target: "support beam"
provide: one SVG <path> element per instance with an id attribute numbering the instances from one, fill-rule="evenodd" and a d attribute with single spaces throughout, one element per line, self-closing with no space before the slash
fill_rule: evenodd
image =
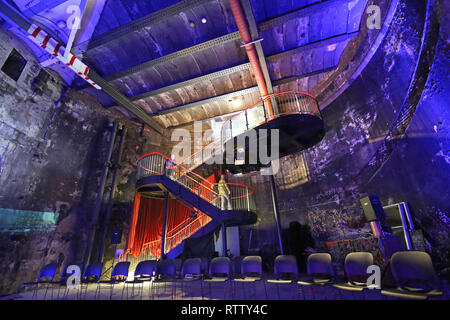
<path id="1" fill-rule="evenodd" d="M 217 46 L 223 44 L 234 41 L 241 39 L 240 38 L 239 32 L 235 32 L 204 42 L 199 44 L 158 58 L 154 59 L 133 67 L 129 68 L 106 77 L 105 77 L 108 81 L 112 81 L 137 73 L 143 70 L 147 69 L 168 63 L 173 63 L 173 60 L 188 56 L 196 53 L 208 50 Z"/>
<path id="2" fill-rule="evenodd" d="M 255 47 L 258 57 L 260 66 L 263 73 L 264 78 L 267 88 L 268 93 L 269 95 L 273 93 L 273 89 L 266 61 L 261 42 L 255 43 Z M 248 0 L 241 0 L 241 3 L 248 22 L 251 35 L 253 40 L 259 39 L 258 27 L 256 23 L 250 1 Z"/>
<path id="3" fill-rule="evenodd" d="M 202 81 L 215 79 L 227 75 L 250 68 L 250 63 L 246 63 L 240 65 L 202 76 L 177 83 L 129 98 L 134 101 L 157 95 L 162 93 L 198 83 Z M 299 52 L 345 41 L 352 38 L 358 34 L 356 33 L 345 34 L 308 44 L 304 45 L 266 57 L 264 57 L 264 61 L 274 61 Z M 152 115 L 156 116 L 182 110 L 185 109 L 216 101 L 221 101 L 230 98 L 238 96 L 240 92 L 243 94 L 254 92 L 256 87 L 252 87 L 246 89 L 198 101 L 184 105 L 174 107 L 159 111 Z M 107 108 L 114 106 L 114 104 L 111 104 L 104 107 Z M 270 86 L 272 90 L 273 90 L 271 81 Z M 263 64 L 268 68 L 267 67 L 266 63 Z"/>
<path id="4" fill-rule="evenodd" d="M 125 139 L 126 133 L 126 128 L 124 124 L 121 129 L 120 139 L 119 146 L 119 151 L 118 149 L 116 160 L 114 164 L 111 184 L 111 188 L 109 191 L 109 197 L 106 209 L 105 217 L 103 220 L 103 230 L 101 238 L 99 254 L 98 261 L 101 262 L 103 258 L 104 247 L 107 233 L 109 228 L 111 224 L 111 214 L 113 205 L 114 197 L 117 181 L 117 174 L 119 169 L 122 156 Z"/>
<path id="5" fill-rule="evenodd" d="M 278 237 L 279 242 L 280 252 L 282 255 L 284 254 L 282 238 L 281 231 L 281 225 L 279 212 L 278 201 L 276 193 L 276 186 L 273 171 L 270 176 L 271 188 L 272 201 L 273 203 L 274 217 L 276 225 Z"/>
<path id="6" fill-rule="evenodd" d="M 163 134 L 164 129 L 161 125 L 150 116 L 139 106 L 135 104 L 113 87 L 105 80 L 91 69 L 90 69 L 87 76 L 100 86 L 105 93 L 106 93 L 121 105 L 133 114 L 139 119 L 157 131 L 158 133 Z"/>
<path id="7" fill-rule="evenodd" d="M 237 96 L 240 96 L 256 92 L 260 89 L 256 86 L 244 89 L 213 97 L 201 100 L 187 104 L 173 107 L 161 110 L 153 114 L 153 116 L 157 116 L 164 115 L 188 109 L 206 104 L 213 103 L 211 102 L 221 101 L 233 98 Z"/>
<path id="8" fill-rule="evenodd" d="M 183 0 L 173 5 L 157 11 L 135 20 L 129 23 L 116 28 L 91 40 L 87 46 L 87 50 L 91 50 L 112 41 L 125 36 L 130 33 L 144 28 L 148 26 L 165 20 L 168 18 L 194 8 L 206 4 L 212 0 Z M 86 49 L 86 44 L 81 44 L 74 48 L 74 53 L 77 54 L 83 53 Z"/>
<path id="9" fill-rule="evenodd" d="M 258 91 L 258 88 L 256 86 L 241 90 L 235 91 L 230 93 L 199 101 L 174 108 L 183 108 L 179 110 L 172 110 L 173 108 L 169 108 L 161 112 L 158 112 L 153 115 L 158 116 L 175 112 L 188 108 L 190 108 L 213 102 L 226 100 L 238 96 L 244 95 Z M 275 87 L 305 78 L 306 78 L 322 73 L 330 72 L 336 68 L 332 67 L 299 76 L 289 77 L 277 80 L 273 82 L 273 86 Z M 241 111 L 235 111 L 228 113 L 223 113 L 219 115 L 214 116 L 202 119 L 197 121 L 205 121 L 226 116 L 232 116 Z M 176 129 L 188 126 L 193 125 L 196 121 L 190 121 L 192 122 L 185 123 L 178 125 L 174 126 L 170 126 L 166 129 Z"/>
<path id="10" fill-rule="evenodd" d="M 222 223 L 221 229 L 222 237 L 222 255 L 223 257 L 227 257 L 227 237 L 226 233 L 227 229 L 225 225 L 225 223 Z"/>
<path id="11" fill-rule="evenodd" d="M 100 210 L 103 200 L 104 191 L 107 177 L 109 170 L 109 165 L 111 158 L 117 133 L 118 125 L 117 123 L 114 123 L 112 128 L 108 146 L 107 153 L 103 166 L 103 170 L 102 173 L 95 203 L 91 214 L 91 218 L 89 232 L 87 237 L 83 260 L 83 266 L 87 266 L 89 264 L 94 243 L 95 236 L 97 228 Z"/>
<path id="12" fill-rule="evenodd" d="M 222 101 L 234 98 L 235 97 L 244 95 L 256 92 L 258 92 L 258 86 L 254 86 L 241 90 L 235 91 L 225 94 L 205 99 L 200 100 L 190 103 L 173 107 L 167 108 L 154 113 L 153 116 L 157 116 L 166 115 L 171 113 L 180 111 L 219 101 Z M 277 86 L 301 79 L 309 77 L 320 73 L 332 71 L 336 68 L 331 67 L 320 70 L 297 76 L 289 77 L 280 79 L 273 82 L 273 86 Z M 219 116 L 227 115 L 223 114 Z M 213 117 L 218 117 L 217 115 Z"/>
<path id="13" fill-rule="evenodd" d="M 239 32 L 237 31 L 190 47 L 155 59 L 154 59 L 105 77 L 106 80 L 113 81 L 139 72 L 143 70 L 170 62 L 173 62 L 173 60 L 187 56 L 213 48 L 219 45 L 241 39 Z M 302 8 L 290 13 L 261 23 L 257 25 L 253 15 L 249 1 L 247 0 L 242 2 L 244 9 L 249 20 L 251 34 L 253 39 L 259 38 L 258 31 L 262 31 L 286 22 L 299 16 L 305 16 L 334 5 L 340 3 L 340 0 L 330 0 L 315 4 L 306 8 Z M 262 46 L 260 44 L 255 46 L 259 57 L 262 56 Z M 260 61 L 266 81 L 270 78 L 264 70 L 264 64 L 266 63 Z M 81 53 L 80 49 L 76 47 L 74 49 L 75 54 Z M 84 86 L 79 89 L 83 89 L 86 87 Z"/>
<path id="14" fill-rule="evenodd" d="M 96 88 L 99 87 L 107 94 L 121 105 L 127 109 L 142 121 L 157 131 L 158 133 L 163 134 L 164 129 L 160 124 L 151 117 L 139 106 L 133 103 L 126 97 L 114 88 L 104 79 L 94 71 L 83 64 L 80 59 L 79 64 L 86 67 L 84 75 L 86 76 L 86 80 L 95 83 Z M 9 23 L 19 28 L 26 34 L 30 34 L 30 28 L 32 27 L 32 23 L 14 8 L 5 2 L 5 0 L 0 0 L 0 16 Z M 49 44 L 45 50 L 49 50 L 51 41 L 49 41 Z M 45 33 L 42 29 L 39 33 Z M 73 59 L 77 59 L 74 55 Z M 62 50 L 62 45 L 59 50 Z M 43 45 L 42 48 L 46 48 Z M 60 57 L 59 53 L 57 57 Z"/>
<path id="15" fill-rule="evenodd" d="M 194 85 L 201 82 L 209 80 L 213 80 L 219 78 L 241 71 L 248 70 L 250 69 L 250 63 L 245 63 L 236 66 L 211 73 L 184 81 L 180 82 L 164 87 L 129 98 L 133 101 L 135 101 L 153 96 L 173 90 L 179 89 L 187 86 Z"/>

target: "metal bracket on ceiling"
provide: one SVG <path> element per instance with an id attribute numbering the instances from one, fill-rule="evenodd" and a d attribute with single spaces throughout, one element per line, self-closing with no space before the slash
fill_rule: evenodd
<path id="1" fill-rule="evenodd" d="M 243 44 L 239 46 L 241 47 L 245 47 L 252 44 L 258 43 L 264 40 L 264 38 L 261 38 L 254 40 L 247 43 L 243 43 Z"/>

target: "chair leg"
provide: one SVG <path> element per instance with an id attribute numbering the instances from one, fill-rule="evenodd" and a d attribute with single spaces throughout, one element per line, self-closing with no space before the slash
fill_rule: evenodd
<path id="1" fill-rule="evenodd" d="M 89 283 L 87 283 L 85 289 L 84 297 L 83 300 L 86 300 L 87 291 L 88 289 Z M 81 295 L 80 296 L 81 298 Z"/>
<path id="2" fill-rule="evenodd" d="M 203 286 L 203 279 L 200 279 L 201 289 L 202 300 L 204 300 L 204 292 L 203 289 L 204 291 Z"/>
<path id="3" fill-rule="evenodd" d="M 36 291 L 36 286 L 38 285 L 34 285 L 34 291 L 33 289 L 31 300 L 34 300 L 35 293 Z"/>
<path id="4" fill-rule="evenodd" d="M 110 299 L 111 301 L 113 296 L 113 290 L 114 286 L 115 285 L 111 284 Z"/>
<path id="5" fill-rule="evenodd" d="M 35 283 L 35 288 L 32 294 L 32 300 L 36 300 L 37 299 L 37 295 L 39 284 L 38 282 L 36 285 Z"/>
<path id="6" fill-rule="evenodd" d="M 44 296 L 43 300 L 47 299 L 46 298 L 47 292 L 48 292 L 49 284 L 47 284 Z"/>
<path id="7" fill-rule="evenodd" d="M 150 280 L 149 285 L 148 295 L 150 300 L 153 300 L 153 295 L 152 297 L 153 293 L 153 282 L 154 281 Z"/>
<path id="8" fill-rule="evenodd" d="M 211 282 L 208 283 L 209 287 L 210 299 L 212 299 L 212 295 Z"/>
<path id="9" fill-rule="evenodd" d="M 262 280 L 264 287 L 266 297 L 267 301 L 269 298 L 267 290 L 266 283 L 264 280 Z"/>

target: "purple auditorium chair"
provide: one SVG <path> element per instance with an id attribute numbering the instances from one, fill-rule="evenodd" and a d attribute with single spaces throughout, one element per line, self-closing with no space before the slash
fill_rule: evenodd
<path id="1" fill-rule="evenodd" d="M 280 299 L 280 295 L 279 288 L 280 285 L 289 285 L 294 283 L 297 279 L 299 273 L 297 264 L 296 257 L 292 255 L 280 255 L 275 258 L 274 267 L 274 273 L 275 279 L 271 279 L 267 280 L 267 284 L 268 283 L 276 284 L 277 289 L 278 299 Z"/>
<path id="2" fill-rule="evenodd" d="M 112 298 L 114 285 L 115 285 L 119 283 L 124 283 L 128 277 L 129 272 L 130 262 L 120 262 L 112 269 L 110 280 L 104 281 L 98 281 L 97 284 L 97 288 L 95 294 L 98 294 L 98 298 L 100 301 L 101 286 L 105 284 L 110 286 L 110 301 Z M 123 284 L 121 298 L 122 300 L 125 287 L 127 288 L 127 299 L 128 297 L 128 287 L 124 285 Z M 94 298 L 95 300 L 95 296 L 94 294 Z"/>
<path id="3" fill-rule="evenodd" d="M 97 283 L 99 280 L 100 282 L 101 272 L 103 268 L 103 263 L 101 262 L 93 262 L 88 265 L 84 271 L 81 280 L 81 288 L 80 297 L 82 296 L 81 295 L 83 284 L 85 284 L 85 290 L 84 299 L 86 299 L 86 297 L 88 289 L 90 283 Z M 94 297 L 95 299 L 95 294 Z"/>
<path id="4" fill-rule="evenodd" d="M 51 263 L 46 265 L 42 267 L 35 282 L 23 283 L 22 286 L 34 286 L 35 288 L 32 295 L 32 300 L 37 299 L 37 295 L 39 284 L 46 284 L 46 288 L 44 296 L 43 300 L 44 298 L 45 300 L 49 287 L 53 284 L 53 280 L 55 276 L 56 271 L 59 265 L 55 263 Z M 53 288 L 52 290 L 52 299 L 53 297 Z"/>
<path id="5" fill-rule="evenodd" d="M 150 282 L 149 289 L 149 299 L 152 295 L 153 290 L 153 281 L 157 274 L 157 260 L 146 260 L 138 263 L 135 270 L 134 275 L 134 279 L 125 282 L 124 285 L 133 284 L 132 291 L 132 296 L 134 292 L 134 284 L 140 284 L 140 298 L 142 301 L 144 282 Z"/>
<path id="6" fill-rule="evenodd" d="M 297 283 L 302 286 L 323 286 L 328 284 L 332 284 L 335 274 L 332 265 L 332 256 L 328 253 L 313 253 L 308 256 L 307 263 L 307 276 L 301 277 Z M 309 291 L 300 290 L 306 299 L 304 293 Z M 310 289 L 309 292 L 314 293 L 314 290 Z M 326 291 L 326 288 L 322 289 Z"/>
<path id="7" fill-rule="evenodd" d="M 181 281 L 180 279 L 181 287 L 181 291 L 184 292 L 184 284 L 187 283 L 190 285 L 190 296 L 193 297 L 193 282 L 200 282 L 201 291 L 202 299 L 204 298 L 203 293 L 203 282 L 201 281 L 203 276 L 201 269 L 202 260 L 199 258 L 191 258 L 185 260 L 182 266 L 181 271 Z"/>
<path id="8" fill-rule="evenodd" d="M 302 285 L 321 285 L 329 283 L 333 280 L 334 276 L 334 271 L 332 265 L 332 256 L 328 253 L 314 253 L 310 254 L 307 260 L 307 277 L 302 278 L 298 283 Z"/>
<path id="9" fill-rule="evenodd" d="M 262 258 L 259 256 L 248 256 L 243 258 L 240 264 L 241 270 L 240 275 L 241 273 L 241 278 L 236 278 L 232 281 L 235 286 L 237 283 L 241 283 L 241 288 L 244 289 L 245 294 L 245 284 L 252 284 L 253 289 L 254 297 L 256 296 L 256 283 L 261 280 L 263 276 L 262 263 Z M 265 291 L 267 296 L 267 292 L 264 280 L 263 282 Z M 235 288 L 233 288 L 233 296 L 235 296 Z"/>
<path id="10" fill-rule="evenodd" d="M 433 266 L 431 258 L 428 253 L 420 251 L 401 251 L 393 254 L 390 261 L 390 266 L 397 288 L 395 289 L 385 289 L 381 291 L 382 294 L 395 297 L 401 298 L 422 300 L 443 295 L 443 293 L 440 289 L 440 283 Z"/>
<path id="11" fill-rule="evenodd" d="M 173 260 L 159 260 L 157 264 L 157 277 L 155 281 L 154 282 L 155 284 L 162 283 L 163 285 L 163 293 L 165 293 L 167 288 L 167 284 L 171 284 L 171 297 L 173 300 L 174 296 L 174 282 L 176 279 L 176 263 L 173 262 Z M 159 295 L 160 291 L 159 292 L 160 287 L 158 284 L 157 289 L 157 296 Z"/>
<path id="12" fill-rule="evenodd" d="M 353 252 L 346 255 L 344 263 L 344 267 L 347 280 L 347 283 L 336 283 L 332 285 L 335 287 L 344 290 L 360 292 L 367 288 L 367 284 L 366 283 L 368 275 L 367 272 L 367 268 L 374 263 L 372 254 L 368 252 Z"/>
<path id="13" fill-rule="evenodd" d="M 209 278 L 203 280 L 209 284 L 210 294 L 212 294 L 211 283 L 223 283 L 224 293 L 224 300 L 226 296 L 226 289 L 227 285 L 230 281 L 231 273 L 231 260 L 227 257 L 216 257 L 211 260 L 209 268 Z"/>
<path id="14" fill-rule="evenodd" d="M 344 262 L 344 268 L 347 282 L 334 283 L 333 286 L 338 289 L 352 292 L 352 299 L 356 299 L 353 294 L 364 291 L 367 287 L 367 281 L 368 275 L 367 270 L 369 266 L 373 265 L 374 261 L 372 253 L 366 252 L 352 252 L 347 255 Z M 342 295 L 342 290 L 338 292 Z"/>

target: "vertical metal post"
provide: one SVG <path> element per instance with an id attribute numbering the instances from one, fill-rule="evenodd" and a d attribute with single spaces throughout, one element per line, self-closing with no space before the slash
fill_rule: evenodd
<path id="1" fill-rule="evenodd" d="M 161 244 L 161 253 L 160 260 L 163 260 L 165 256 L 164 252 L 165 246 L 166 235 L 167 223 L 168 203 L 169 201 L 167 192 L 165 192 L 164 202 L 165 200 L 163 219 L 162 233 Z"/>
<path id="2" fill-rule="evenodd" d="M 227 255 L 227 243 L 226 230 L 225 223 L 222 223 L 221 232 L 222 230 L 222 242 L 223 256 L 226 257 Z"/>
<path id="3" fill-rule="evenodd" d="M 280 252 L 283 256 L 284 253 L 282 241 L 281 231 L 281 227 L 279 213 L 278 202 L 276 192 L 276 187 L 275 183 L 274 176 L 273 174 L 270 175 L 271 185 L 271 190 L 274 213 L 274 215 L 277 229 L 279 244 L 280 248 Z"/>
<path id="4" fill-rule="evenodd" d="M 98 220 L 100 210 L 103 198 L 104 190 L 109 169 L 109 164 L 111 157 L 114 145 L 117 128 L 117 124 L 115 121 L 110 137 L 109 144 L 102 174 L 100 181 L 99 189 L 92 213 L 91 224 L 86 244 L 83 261 L 83 267 L 86 267 L 89 262 L 92 251 L 93 243 L 95 236 Z"/>
<path id="5" fill-rule="evenodd" d="M 125 126 L 122 126 L 122 131 L 120 137 L 119 148 L 113 173 L 111 184 L 111 188 L 108 201 L 104 222 L 104 226 L 98 260 L 100 263 L 102 260 L 105 241 L 109 225 L 110 225 L 110 220 L 112 209 L 116 184 L 117 172 L 119 168 L 120 163 L 123 150 L 124 142 L 125 140 L 126 130 Z"/>

